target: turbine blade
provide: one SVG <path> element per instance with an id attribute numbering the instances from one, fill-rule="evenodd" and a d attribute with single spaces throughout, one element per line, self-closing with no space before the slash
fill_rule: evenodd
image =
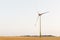
<path id="1" fill-rule="evenodd" d="M 35 25 L 36 27 L 39 17 L 39 15 L 36 20 Z"/>

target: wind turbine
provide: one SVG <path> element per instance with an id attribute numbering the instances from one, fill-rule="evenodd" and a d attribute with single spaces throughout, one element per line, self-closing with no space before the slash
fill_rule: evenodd
<path id="1" fill-rule="evenodd" d="M 38 11 L 38 15 L 37 22 L 39 17 L 40 19 L 40 25 L 39 23 L 40 29 L 40 38 L 42 36 L 41 33 L 41 26 L 42 28 L 41 23 L 41 16 L 44 14 L 49 13 L 47 12 L 39 13 Z"/>

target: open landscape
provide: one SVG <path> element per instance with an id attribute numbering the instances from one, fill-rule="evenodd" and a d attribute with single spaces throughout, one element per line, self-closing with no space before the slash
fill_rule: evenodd
<path id="1" fill-rule="evenodd" d="M 60 0 L 0 0 L 0 40 L 60 40 L 60 4 Z M 59 37 L 57 37 L 58 35 Z"/>
<path id="2" fill-rule="evenodd" d="M 19 37 L 17 36 L 18 37 L 10 36 L 2 37 L 4 36 L 0 37 L 0 40 L 60 40 L 60 37 Z"/>

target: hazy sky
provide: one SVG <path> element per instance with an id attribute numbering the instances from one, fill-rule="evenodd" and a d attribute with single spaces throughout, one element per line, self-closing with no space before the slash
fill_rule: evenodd
<path id="1" fill-rule="evenodd" d="M 49 11 L 48 13 L 42 16 L 42 33 L 43 35 L 46 34 L 50 35 L 48 34 L 53 35 L 60 36 L 60 0 L 0 0 L 0 35 L 3 36 L 13 36 L 26 35 L 39 35 L 39 31 L 40 31 L 38 24 L 39 26 L 39 19 L 38 22 L 37 21 L 36 26 L 35 24 L 37 17 L 37 13 L 38 11 L 42 12 Z"/>

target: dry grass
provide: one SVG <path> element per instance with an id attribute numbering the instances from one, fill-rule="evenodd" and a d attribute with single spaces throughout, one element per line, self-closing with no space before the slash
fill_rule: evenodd
<path id="1" fill-rule="evenodd" d="M 40 37 L 42 38 L 38 37 L 0 37 L 0 40 L 60 40 L 60 37 Z"/>

